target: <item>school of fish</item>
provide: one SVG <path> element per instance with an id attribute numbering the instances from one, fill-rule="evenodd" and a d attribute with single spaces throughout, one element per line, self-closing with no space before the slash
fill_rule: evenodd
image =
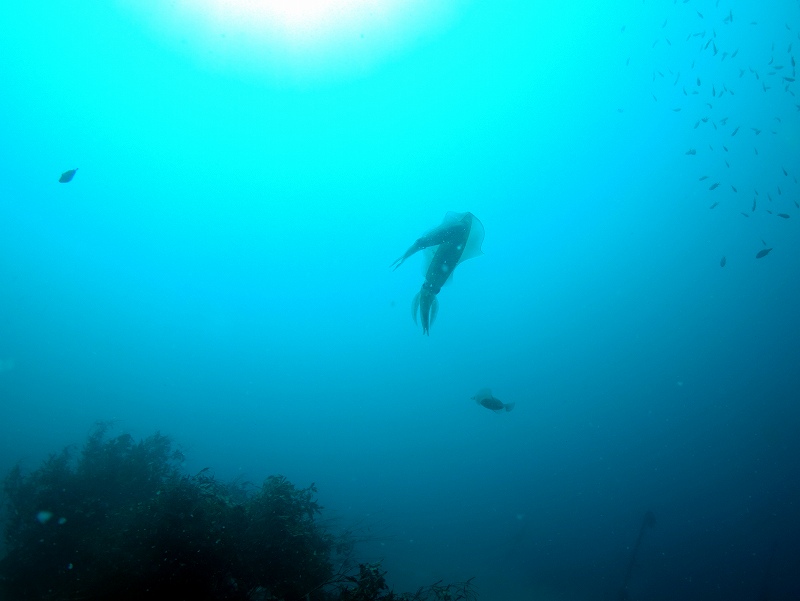
<path id="1" fill-rule="evenodd" d="M 792 217 L 800 207 L 800 190 L 797 179 L 800 163 L 797 156 L 791 156 L 782 140 L 795 138 L 800 130 L 800 104 L 795 94 L 796 66 L 795 48 L 800 49 L 800 0 L 793 14 L 795 21 L 775 22 L 773 14 L 757 14 L 751 6 L 746 14 L 736 3 L 717 0 L 713 6 L 693 0 L 674 0 L 663 20 L 652 24 L 655 38 L 650 50 L 635 48 L 634 60 L 650 60 L 653 66 L 651 95 L 657 111 L 663 110 L 662 121 L 677 132 L 685 128 L 684 175 L 696 183 L 711 179 L 712 183 L 696 190 L 696 195 L 704 200 L 700 206 L 715 210 L 721 216 L 737 213 L 747 219 L 753 242 L 760 239 L 764 248 L 754 253 L 756 259 L 765 258 L 771 250 L 763 238 L 775 237 L 780 227 L 793 227 Z M 749 240 L 738 240 L 745 248 L 733 249 L 718 261 L 724 268 L 733 254 L 746 256 Z M 669 98 L 669 106 L 662 108 L 658 98 Z"/>

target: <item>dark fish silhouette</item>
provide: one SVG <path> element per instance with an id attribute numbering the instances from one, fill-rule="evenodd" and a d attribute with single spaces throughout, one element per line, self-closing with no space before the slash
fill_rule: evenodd
<path id="1" fill-rule="evenodd" d="M 715 182 L 717 183 L 713 183 L 709 188 L 709 190 L 713 190 L 717 188 L 719 186 L 719 182 Z"/>
<path id="2" fill-rule="evenodd" d="M 731 134 L 731 136 L 735 136 L 739 129 L 738 125 L 733 131 Z"/>
<path id="3" fill-rule="evenodd" d="M 63 172 L 59 179 L 59 183 L 66 183 L 70 182 L 73 178 L 77 170 L 77 168 Z"/>
<path id="4" fill-rule="evenodd" d="M 779 213 L 776 215 L 782 218 L 786 219 L 790 218 L 790 215 L 785 213 Z"/>
<path id="5" fill-rule="evenodd" d="M 718 207 L 719 202 L 715 201 L 709 208 L 710 209 L 714 209 L 717 205 Z"/>
<path id="6" fill-rule="evenodd" d="M 705 175 L 704 175 L 699 178 L 699 181 L 704 181 L 702 180 L 708 179 L 709 176 Z"/>
<path id="7" fill-rule="evenodd" d="M 756 254 L 754 258 L 759 259 L 765 257 L 772 249 L 773 248 L 765 248 L 767 249 L 763 249 Z"/>
<path id="8" fill-rule="evenodd" d="M 720 261 L 720 267 L 725 267 L 726 263 L 726 258 L 727 257 L 723 256 Z"/>
<path id="9" fill-rule="evenodd" d="M 510 412 L 514 407 L 516 403 L 502 403 L 500 400 L 493 397 L 490 389 L 486 388 L 480 390 L 472 397 L 479 405 L 496 412 Z"/>

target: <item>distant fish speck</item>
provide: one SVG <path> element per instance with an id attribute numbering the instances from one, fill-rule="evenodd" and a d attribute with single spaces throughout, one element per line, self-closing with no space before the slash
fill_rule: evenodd
<path id="1" fill-rule="evenodd" d="M 727 257 L 723 256 L 720 261 L 720 267 L 722 267 L 724 268 L 726 264 L 726 258 Z"/>
<path id="2" fill-rule="evenodd" d="M 709 176 L 705 175 L 704 175 L 699 178 L 699 181 L 704 181 L 702 180 L 708 179 Z"/>
<path id="3" fill-rule="evenodd" d="M 59 179 L 59 183 L 67 183 L 71 181 L 75 175 L 77 168 L 71 169 L 62 173 Z"/>
<path id="4" fill-rule="evenodd" d="M 687 155 L 696 155 L 696 150 L 693 148 L 691 148 L 684 153 Z"/>
<path id="5" fill-rule="evenodd" d="M 709 208 L 709 209 L 713 209 L 719 205 L 719 202 L 715 201 Z"/>

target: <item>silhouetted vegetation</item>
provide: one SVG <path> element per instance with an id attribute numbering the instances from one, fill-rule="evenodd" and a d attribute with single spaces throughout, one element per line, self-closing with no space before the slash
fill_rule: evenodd
<path id="1" fill-rule="evenodd" d="M 8 518 L 5 525 L 6 556 L 0 561 L 0 598 L 7 600 L 119 600 L 153 598 L 205 600 L 315 600 L 319 601 L 470 600 L 476 598 L 471 584 L 426 586 L 415 593 L 399 595 L 387 591 L 384 575 L 378 564 L 362 564 L 357 575 L 351 575 L 353 541 L 348 534 L 336 538 L 321 525 L 315 486 L 299 490 L 283 476 L 269 476 L 260 488 L 238 482 L 220 483 L 206 469 L 191 477 L 181 472 L 183 457 L 167 437 L 157 433 L 137 443 L 128 433 L 109 439 L 103 425 L 94 430 L 77 458 L 69 448 L 50 457 L 39 469 L 25 476 L 17 466 L 4 480 Z"/>

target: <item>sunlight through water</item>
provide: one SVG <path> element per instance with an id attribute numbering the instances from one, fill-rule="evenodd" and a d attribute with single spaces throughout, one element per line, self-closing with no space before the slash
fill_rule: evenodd
<path id="1" fill-rule="evenodd" d="M 142 15 L 163 35 L 189 49 L 205 62 L 226 70 L 277 71 L 290 79 L 351 77 L 369 71 L 394 55 L 408 50 L 445 27 L 455 13 L 455 6 L 464 2 L 449 0 L 433 3 L 415 0 L 177 0 L 171 3 L 128 3 L 129 8 Z"/>

